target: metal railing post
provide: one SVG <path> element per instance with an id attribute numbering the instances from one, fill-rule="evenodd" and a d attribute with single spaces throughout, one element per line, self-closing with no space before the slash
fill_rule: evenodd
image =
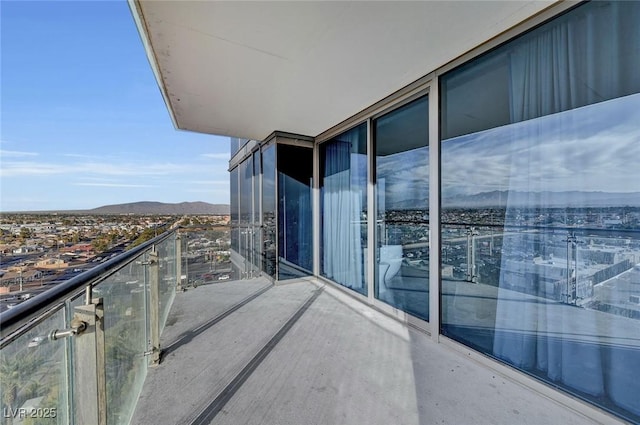
<path id="1" fill-rule="evenodd" d="M 179 232 L 176 236 L 176 242 L 175 240 L 176 248 L 176 275 L 177 273 L 176 282 L 176 292 L 180 291 L 180 292 L 185 290 L 182 284 L 182 238 Z"/>
<path id="2" fill-rule="evenodd" d="M 104 327 L 104 312 L 102 298 L 92 299 L 90 304 L 78 306 L 74 310 L 74 320 L 83 323 L 86 327 L 84 331 L 76 335 L 74 340 L 76 349 L 74 376 L 76 381 L 75 404 L 75 423 L 107 425 L 106 357 Z"/>
<path id="3" fill-rule="evenodd" d="M 150 307 L 149 318 L 150 322 L 151 352 L 150 364 L 153 366 L 158 365 L 160 361 L 160 318 L 159 273 L 158 254 L 154 245 L 152 252 L 149 253 L 149 274 L 150 296 Z"/>

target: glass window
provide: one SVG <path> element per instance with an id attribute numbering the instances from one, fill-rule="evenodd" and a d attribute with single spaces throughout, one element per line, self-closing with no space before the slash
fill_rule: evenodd
<path id="1" fill-rule="evenodd" d="M 261 227 L 260 212 L 260 189 L 261 169 L 260 152 L 256 151 L 253 155 L 253 219 L 251 231 L 251 245 L 252 251 L 251 260 L 255 270 L 257 271 L 261 268 L 262 258 L 262 247 L 260 225 Z"/>
<path id="2" fill-rule="evenodd" d="M 260 151 L 256 151 L 253 155 L 253 217 L 253 221 L 254 225 L 260 225 L 260 180 L 261 170 Z"/>
<path id="3" fill-rule="evenodd" d="M 231 237 L 231 247 L 234 251 L 239 252 L 239 236 L 238 232 L 239 226 L 239 209 L 238 176 L 238 169 L 237 167 L 230 171 L 230 215 Z"/>
<path id="4" fill-rule="evenodd" d="M 251 223 L 253 216 L 253 183 L 252 179 L 253 173 L 253 159 L 250 157 L 240 164 L 240 215 L 239 225 L 240 229 L 240 255 L 248 262 L 250 262 Z M 245 271 L 248 271 L 248 267 Z"/>
<path id="5" fill-rule="evenodd" d="M 634 422 L 640 421 L 640 275 L 640 86 L 640 2 L 588 2 L 477 59 L 441 77 L 442 109 L 441 121 L 442 277 L 442 333 Z"/>
<path id="6" fill-rule="evenodd" d="M 313 150 L 309 148 L 279 144 L 277 148 L 278 191 L 279 205 L 278 211 L 279 217 L 278 225 L 279 251 L 278 279 L 281 280 L 310 275 L 313 265 L 312 226 L 312 214 L 311 201 L 313 162 Z"/>
<path id="7" fill-rule="evenodd" d="M 428 98 L 423 97 L 374 120 L 374 137 L 376 153 L 376 202 L 377 206 L 376 229 L 377 247 L 375 256 L 377 265 L 375 287 L 376 298 L 428 321 L 429 289 L 429 203 L 428 199 L 429 173 L 428 128 Z"/>
<path id="8" fill-rule="evenodd" d="M 276 198 L 275 175 L 276 166 L 275 145 L 271 145 L 263 149 L 262 154 L 263 173 L 262 188 L 262 214 L 263 230 L 262 234 L 263 254 L 263 263 L 262 270 L 270 276 L 276 278 Z"/>
<path id="9" fill-rule="evenodd" d="M 364 251 L 367 245 L 367 133 L 366 122 L 320 145 L 321 174 L 321 271 L 322 275 L 363 295 L 367 295 L 367 282 L 364 264 Z"/>
<path id="10" fill-rule="evenodd" d="M 238 138 L 230 137 L 230 154 L 232 158 L 249 140 L 247 139 Z"/>
<path id="11" fill-rule="evenodd" d="M 560 112 L 640 92 L 640 80 L 637 76 L 640 65 L 640 27 L 637 23 L 637 6 L 632 2 L 595 2 L 583 5 L 525 34 L 514 41 L 500 47 L 480 58 L 461 66 L 441 80 L 441 126 L 442 140 Z M 487 107 L 487 99 L 491 99 L 491 107 Z"/>

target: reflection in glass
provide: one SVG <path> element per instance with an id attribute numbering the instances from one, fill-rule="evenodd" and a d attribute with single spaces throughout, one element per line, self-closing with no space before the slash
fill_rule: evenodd
<path id="1" fill-rule="evenodd" d="M 275 171 L 276 167 L 275 146 L 271 145 L 263 149 L 262 154 L 263 171 L 262 186 L 262 199 L 263 225 L 262 229 L 263 261 L 262 270 L 270 276 L 275 278 L 276 274 L 276 210 Z"/>
<path id="2" fill-rule="evenodd" d="M 260 269 L 262 260 L 262 256 L 261 247 L 262 247 L 260 225 L 261 225 L 260 214 L 260 185 L 261 169 L 260 152 L 256 151 L 253 155 L 253 216 L 251 232 L 252 239 L 251 244 L 252 255 L 251 256 L 253 266 L 256 271 Z"/>
<path id="3" fill-rule="evenodd" d="M 640 68 L 638 12 L 635 2 L 602 2 L 583 5 L 565 14 L 497 49 L 448 73 L 441 81 L 441 126 L 442 140 L 564 111 L 640 92 L 640 80 L 636 72 Z"/>
<path id="4" fill-rule="evenodd" d="M 242 257 L 240 266 L 241 272 L 241 277 L 248 278 L 252 276 L 257 272 L 259 261 L 255 258 L 258 253 L 255 247 L 257 228 L 254 227 L 254 190 L 255 186 L 254 179 L 254 156 L 251 155 L 239 165 L 239 190 L 240 210 L 239 227 L 238 231 L 239 241 L 239 253 Z"/>
<path id="5" fill-rule="evenodd" d="M 231 137 L 230 140 L 230 154 L 232 158 L 245 144 L 246 144 L 248 140 L 246 139 L 237 138 Z"/>
<path id="6" fill-rule="evenodd" d="M 377 298 L 425 320 L 428 320 L 429 252 L 428 189 L 428 101 L 426 96 L 374 120 L 374 137 L 376 149 L 376 179 L 377 207 L 376 236 L 377 240 L 376 261 L 377 265 L 375 286 Z"/>
<path id="7" fill-rule="evenodd" d="M 278 279 L 282 280 L 311 274 L 313 258 L 312 235 L 312 217 L 311 200 L 313 161 L 313 149 L 304 147 L 279 144 L 277 148 L 278 180 L 278 195 L 279 201 L 278 216 L 278 248 L 279 252 Z"/>
<path id="8" fill-rule="evenodd" d="M 367 168 L 366 145 L 367 137 L 366 122 L 320 145 L 321 205 L 321 275 L 364 295 L 367 294 L 366 270 L 364 266 L 364 250 L 367 245 L 367 198 L 366 194 L 367 180 Z"/>
<path id="9" fill-rule="evenodd" d="M 640 421 L 640 306 L 640 82 L 636 73 L 640 66 L 639 34 L 640 6 L 637 2 L 589 2 L 441 78 L 442 103 L 441 188 L 442 206 L 442 333 L 634 422 Z"/>
<path id="10" fill-rule="evenodd" d="M 250 229 L 253 216 L 253 158 L 250 157 L 240 164 L 240 191 L 239 195 L 240 199 L 240 219 L 239 223 L 240 229 L 240 253 L 245 261 L 245 272 L 248 272 L 250 268 Z"/>
<path id="11" fill-rule="evenodd" d="M 230 173 L 230 216 L 231 238 L 231 247 L 235 252 L 239 252 L 239 196 L 238 192 L 239 188 L 238 181 L 239 170 L 236 166 Z"/>

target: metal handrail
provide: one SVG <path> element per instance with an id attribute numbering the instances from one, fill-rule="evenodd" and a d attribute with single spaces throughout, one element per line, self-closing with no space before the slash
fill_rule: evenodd
<path id="1" fill-rule="evenodd" d="M 613 232 L 627 234 L 637 235 L 640 231 L 639 229 L 614 229 L 594 227 L 582 227 L 560 226 L 528 225 L 505 223 L 500 223 L 460 222 L 445 222 L 441 221 L 441 226 L 469 227 L 484 228 L 502 228 L 530 230 L 541 230 L 556 231 L 589 233 L 609 233 Z"/>
<path id="2" fill-rule="evenodd" d="M 89 270 L 31 298 L 0 314 L 0 338 L 4 338 L 14 332 L 20 326 L 37 317 L 56 305 L 77 294 L 96 279 L 122 267 L 153 245 L 163 241 L 177 230 L 173 229 L 166 232 Z"/>

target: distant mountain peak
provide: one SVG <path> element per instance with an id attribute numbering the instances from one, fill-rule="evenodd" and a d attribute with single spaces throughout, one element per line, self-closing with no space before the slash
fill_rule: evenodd
<path id="1" fill-rule="evenodd" d="M 457 194 L 450 197 L 443 193 L 442 203 L 444 207 L 493 207 L 518 206 L 532 206 L 537 205 L 549 207 L 577 207 L 640 206 L 640 192 L 620 193 L 597 191 L 543 191 L 539 192 L 513 191 L 503 191 L 496 190 L 472 194 Z"/>
<path id="2" fill-rule="evenodd" d="M 229 204 L 212 204 L 205 202 L 198 201 L 194 202 L 166 203 L 154 201 L 142 201 L 136 202 L 103 206 L 85 211 L 94 214 L 126 214 L 179 215 L 228 215 L 230 210 Z"/>

